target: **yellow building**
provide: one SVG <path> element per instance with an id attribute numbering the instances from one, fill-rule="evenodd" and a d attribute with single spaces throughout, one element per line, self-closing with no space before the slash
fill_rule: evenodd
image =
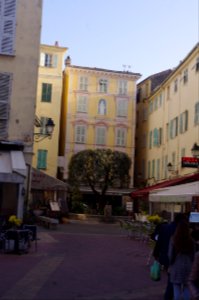
<path id="1" fill-rule="evenodd" d="M 136 176 L 138 187 L 144 181 L 147 186 L 168 179 L 170 179 L 198 172 L 197 165 L 190 167 L 186 167 L 182 160 L 183 156 L 185 159 L 185 164 L 190 163 L 193 157 L 191 150 L 194 144 L 199 144 L 199 44 L 197 44 L 180 63 L 155 89 L 150 89 L 145 98 L 143 95 L 147 85 L 153 79 L 150 77 L 138 84 L 139 98 L 137 107 L 138 115 L 137 123 L 136 168 Z"/>
<path id="2" fill-rule="evenodd" d="M 68 165 L 72 155 L 77 152 L 85 149 L 108 148 L 125 152 L 132 160 L 132 171 L 134 167 L 135 131 L 136 97 L 136 81 L 140 78 L 140 74 L 124 71 L 115 71 L 97 68 L 84 67 L 71 65 L 70 56 L 65 61 L 66 67 L 64 73 L 64 87 L 62 109 L 62 127 L 60 142 L 60 160 L 59 169 L 62 173 L 62 179 L 66 180 L 68 177 Z M 133 184 L 133 170 L 131 173 L 131 187 Z"/>
<path id="3" fill-rule="evenodd" d="M 38 169 L 53 177 L 57 177 L 58 152 L 59 140 L 60 119 L 62 88 L 63 58 L 67 49 L 67 48 L 59 46 L 57 41 L 54 46 L 46 45 L 40 45 L 40 64 L 38 74 L 36 109 L 36 121 L 35 125 L 38 125 L 42 127 L 35 127 L 35 137 L 34 148 L 33 167 Z M 55 125 L 52 136 L 45 136 L 46 132 L 46 124 L 49 119 L 53 121 Z"/>
<path id="4" fill-rule="evenodd" d="M 1 153 L 0 158 L 0 192 L 1 196 L 0 203 L 0 214 L 4 214 L 15 213 L 22 218 L 24 199 L 27 196 L 28 182 L 27 178 L 32 161 L 33 145 L 33 134 L 35 114 L 35 106 L 39 52 L 41 24 L 42 6 L 42 0 L 14 0 L 10 1 L 6 0 L 1 0 L 0 3 L 0 97 L 0 149 Z"/>

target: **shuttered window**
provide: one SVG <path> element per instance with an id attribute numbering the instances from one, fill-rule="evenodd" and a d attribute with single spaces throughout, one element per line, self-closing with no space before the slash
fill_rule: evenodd
<path id="1" fill-rule="evenodd" d="M 86 126 L 84 125 L 76 125 L 75 130 L 75 142 L 78 143 L 85 143 L 86 141 Z"/>
<path id="2" fill-rule="evenodd" d="M 40 169 L 46 169 L 47 167 L 47 150 L 40 149 L 38 150 L 37 163 L 37 168 Z"/>
<path id="3" fill-rule="evenodd" d="M 51 102 L 52 90 L 52 84 L 44 83 L 42 83 L 42 97 L 41 101 L 44 102 Z"/>
<path id="4" fill-rule="evenodd" d="M 14 53 L 15 32 L 16 22 L 16 0 L 1 0 L 0 3 L 0 54 L 11 55 L 15 54 Z"/>
<path id="5" fill-rule="evenodd" d="M 106 141 L 106 128 L 104 127 L 100 127 L 102 126 L 96 128 L 96 144 L 99 145 L 105 145 Z"/>
<path id="6" fill-rule="evenodd" d="M 56 68 L 58 63 L 58 56 L 55 54 L 41 53 L 40 56 L 40 66 L 52 68 Z"/>
<path id="7" fill-rule="evenodd" d="M 5 73 L 0 73 L 0 139 L 4 139 L 7 138 L 8 126 L 8 120 L 9 106 L 10 100 L 11 82 L 11 78 L 12 78 L 11 74 Z"/>

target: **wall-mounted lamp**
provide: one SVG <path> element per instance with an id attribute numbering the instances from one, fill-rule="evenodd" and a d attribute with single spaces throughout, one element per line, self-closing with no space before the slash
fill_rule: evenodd
<path id="1" fill-rule="evenodd" d="M 34 133 L 34 141 L 37 142 L 38 142 L 48 137 L 50 139 L 52 136 L 53 131 L 55 126 L 54 121 L 53 122 L 52 118 L 43 118 L 42 120 L 40 119 L 36 116 L 35 119 L 35 127 L 41 128 L 40 129 L 40 131 Z"/>
<path id="2" fill-rule="evenodd" d="M 194 143 L 194 144 L 191 150 L 193 157 L 194 157 L 198 158 L 199 156 L 199 145 L 196 144 L 198 143 Z"/>

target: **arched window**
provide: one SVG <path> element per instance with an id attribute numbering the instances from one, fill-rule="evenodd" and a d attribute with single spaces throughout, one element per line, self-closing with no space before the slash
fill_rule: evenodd
<path id="1" fill-rule="evenodd" d="M 107 114 L 106 113 L 106 101 L 104 99 L 100 99 L 100 100 L 98 104 L 98 114 L 103 115 Z"/>

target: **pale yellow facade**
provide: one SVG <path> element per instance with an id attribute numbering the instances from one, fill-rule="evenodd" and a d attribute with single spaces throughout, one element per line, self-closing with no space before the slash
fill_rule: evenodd
<path id="1" fill-rule="evenodd" d="M 67 180 L 68 174 L 68 165 L 73 154 L 79 151 L 87 149 L 108 148 L 124 152 L 132 159 L 131 180 L 131 187 L 133 183 L 133 177 L 135 141 L 135 125 L 136 103 L 136 81 L 140 78 L 140 74 L 136 73 L 118 71 L 114 71 L 103 69 L 75 66 L 70 64 L 70 59 L 68 57 L 64 74 L 64 88 L 63 107 L 65 124 L 63 123 L 61 140 L 66 142 L 61 144 L 62 153 L 60 159 L 60 166 L 62 170 L 63 179 Z"/>
<path id="2" fill-rule="evenodd" d="M 183 157 L 193 157 L 191 150 L 194 143 L 199 144 L 199 45 L 197 44 L 161 84 L 151 93 L 149 88 L 149 94 L 144 96 L 144 91 L 151 81 L 150 77 L 137 85 L 141 96 L 137 105 L 137 128 L 136 135 L 137 139 L 136 150 L 136 169 L 135 174 L 138 185 L 144 184 L 149 185 L 171 178 L 179 177 L 183 175 L 198 172 L 197 168 L 182 167 L 181 162 Z M 168 163 L 172 164 L 172 171 L 168 171 Z"/>
<path id="3" fill-rule="evenodd" d="M 36 115 L 39 119 L 45 123 L 48 118 L 52 119 L 55 125 L 53 133 L 51 138 L 47 137 L 43 139 L 43 135 L 39 136 L 37 140 L 36 136 L 35 134 L 34 150 L 33 163 L 33 167 L 39 169 L 49 175 L 57 178 L 58 157 L 59 137 L 61 105 L 62 89 L 63 75 L 62 77 L 63 69 L 63 59 L 66 52 L 67 48 L 59 46 L 57 42 L 53 46 L 49 45 L 40 45 L 40 62 L 38 74 L 37 94 L 36 107 Z M 45 133 L 45 124 L 40 128 L 35 127 L 35 133 Z"/>

